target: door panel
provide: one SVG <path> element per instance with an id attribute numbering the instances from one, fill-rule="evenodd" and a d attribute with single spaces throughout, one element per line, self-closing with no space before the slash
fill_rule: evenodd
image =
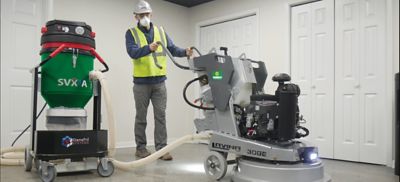
<path id="1" fill-rule="evenodd" d="M 321 1 L 303 5 L 292 7 L 291 46 L 291 64 L 292 78 L 293 82 L 299 85 L 301 89 L 301 95 L 299 98 L 299 103 L 300 111 L 307 121 L 304 126 L 310 129 L 310 136 L 305 139 L 318 146 L 319 150 L 320 156 L 328 158 L 333 158 L 333 112 L 334 106 L 333 102 L 334 78 L 334 61 L 333 18 L 333 1 Z"/>
<path id="2" fill-rule="evenodd" d="M 336 0 L 336 64 L 336 86 L 335 154 L 335 158 L 340 159 L 372 163 L 381 164 L 385 164 L 385 158 L 386 150 L 384 138 L 384 121 L 386 121 L 386 117 L 382 111 L 385 106 L 385 80 L 384 76 L 386 59 L 385 54 L 385 1 L 375 0 Z M 350 108 L 349 103 L 352 108 L 351 112 L 342 108 Z"/>
<path id="3" fill-rule="evenodd" d="M 360 105 L 363 107 L 360 111 L 360 118 L 362 122 L 360 124 L 360 161 L 365 162 L 381 164 L 385 164 L 386 148 L 384 144 L 385 142 L 385 127 L 386 115 L 382 112 L 382 108 L 385 108 L 385 70 L 386 66 L 385 45 L 385 26 L 385 1 L 377 0 L 360 0 L 360 37 L 363 37 L 360 41 L 360 46 L 362 53 L 359 58 L 363 61 L 360 67 Z"/>
<path id="4" fill-rule="evenodd" d="M 310 131 L 314 131 L 312 114 L 311 95 L 311 4 L 305 4 L 307 5 L 297 6 L 292 8 L 291 11 L 291 30 L 291 72 L 292 82 L 298 84 L 301 90 L 301 93 L 299 97 L 299 106 L 300 112 L 304 117 L 307 121 L 304 126 L 310 130 Z M 304 139 L 306 140 L 312 141 L 314 137 L 314 133 L 310 132 L 309 136 Z"/>
<path id="5" fill-rule="evenodd" d="M 312 113 L 314 114 L 312 119 L 316 126 L 314 132 L 318 131 L 313 142 L 319 147 L 320 156 L 328 158 L 333 158 L 333 139 L 334 117 L 334 69 L 332 69 L 334 66 L 334 24 L 333 1 L 318 1 L 320 2 L 311 3 L 312 31 L 312 57 L 311 61 L 312 77 L 312 93 L 313 97 L 312 106 Z"/>
<path id="6" fill-rule="evenodd" d="M 359 60 L 359 37 L 358 33 L 359 29 L 358 25 L 359 13 L 359 6 L 357 0 L 341 0 L 336 2 L 336 18 L 335 22 L 336 34 L 336 41 L 335 78 L 335 133 L 334 158 L 339 159 L 357 161 L 359 160 L 359 127 L 360 123 L 359 110 L 360 106 L 359 97 Z"/>
<path id="7" fill-rule="evenodd" d="M 31 91 L 32 77 L 29 69 L 39 62 L 40 58 L 38 54 L 40 47 L 40 28 L 43 22 L 43 9 L 42 0 L 8 0 L 2 1 L 1 14 L 2 21 L 1 32 L 1 81 L 1 143 L 2 147 L 9 146 L 15 137 L 30 123 L 31 117 Z M 19 143 L 28 144 L 29 140 L 28 141 L 29 129 L 20 140 Z"/>
<path id="8" fill-rule="evenodd" d="M 202 53 L 208 53 L 212 48 L 216 48 L 218 54 L 223 54 L 223 52 L 219 51 L 220 47 L 228 47 L 228 55 L 235 57 L 241 56 L 239 54 L 245 53 L 247 57 L 258 61 L 258 34 L 257 32 L 258 28 L 257 19 L 255 15 L 250 16 L 234 20 L 207 26 L 201 27 L 200 30 L 200 45 Z"/>

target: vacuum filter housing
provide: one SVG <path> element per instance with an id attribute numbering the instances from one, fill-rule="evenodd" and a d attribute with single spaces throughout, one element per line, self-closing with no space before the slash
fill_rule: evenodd
<path id="1" fill-rule="evenodd" d="M 87 119 L 87 114 L 86 110 L 82 109 L 77 109 L 57 108 L 52 108 L 54 109 L 50 109 L 47 111 L 46 122 L 46 126 L 48 130 L 84 130 L 86 129 Z"/>

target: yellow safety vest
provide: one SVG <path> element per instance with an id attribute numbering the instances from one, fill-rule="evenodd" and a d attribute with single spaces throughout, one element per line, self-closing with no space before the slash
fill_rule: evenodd
<path id="1" fill-rule="evenodd" d="M 162 76 L 166 75 L 166 63 L 167 61 L 166 54 L 161 45 L 160 45 L 156 51 L 149 54 L 138 59 L 132 59 L 133 65 L 133 77 L 145 77 Z M 136 43 L 139 47 L 143 47 L 149 44 L 144 34 L 138 27 L 134 27 L 136 28 L 130 29 L 130 31 Z M 162 27 L 159 28 L 153 25 L 154 35 L 154 42 L 161 41 L 167 47 L 167 42 L 165 33 Z M 155 63 L 156 60 L 162 68 L 160 69 Z"/>

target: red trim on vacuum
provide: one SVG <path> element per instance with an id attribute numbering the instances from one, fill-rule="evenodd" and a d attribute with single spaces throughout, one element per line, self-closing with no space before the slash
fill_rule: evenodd
<path id="1" fill-rule="evenodd" d="M 53 58 L 54 57 L 58 54 L 65 49 L 66 45 L 64 44 L 62 44 L 62 45 L 58 47 L 55 51 L 50 54 L 49 57 Z"/>
<path id="2" fill-rule="evenodd" d="M 81 50 L 92 51 L 90 50 L 94 48 L 92 47 L 87 45 L 74 43 L 58 42 L 53 42 L 49 43 L 46 43 L 42 45 L 42 48 L 57 48 L 63 45 L 65 45 L 65 47 L 70 48 L 83 49 Z"/>
<path id="3" fill-rule="evenodd" d="M 46 43 L 42 45 L 42 48 L 46 49 L 47 48 L 55 48 L 57 49 L 48 56 L 51 58 L 55 57 L 55 56 L 66 48 L 72 48 L 79 49 L 83 50 L 88 51 L 94 56 L 98 59 L 98 61 L 102 63 L 106 68 L 106 69 L 102 71 L 105 72 L 109 70 L 107 65 L 102 57 L 97 53 L 93 47 L 87 45 L 74 43 L 62 42 L 52 42 L 50 43 Z"/>

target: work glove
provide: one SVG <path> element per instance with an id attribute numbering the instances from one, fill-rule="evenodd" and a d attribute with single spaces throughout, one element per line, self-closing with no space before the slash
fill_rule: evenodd
<path id="1" fill-rule="evenodd" d="M 160 44 L 158 44 L 155 42 L 154 42 L 150 44 L 149 47 L 152 52 L 155 52 L 157 49 L 159 45 Z"/>
<path id="2" fill-rule="evenodd" d="M 190 58 L 193 56 L 193 50 L 189 47 L 187 48 L 186 49 L 186 56 Z"/>

